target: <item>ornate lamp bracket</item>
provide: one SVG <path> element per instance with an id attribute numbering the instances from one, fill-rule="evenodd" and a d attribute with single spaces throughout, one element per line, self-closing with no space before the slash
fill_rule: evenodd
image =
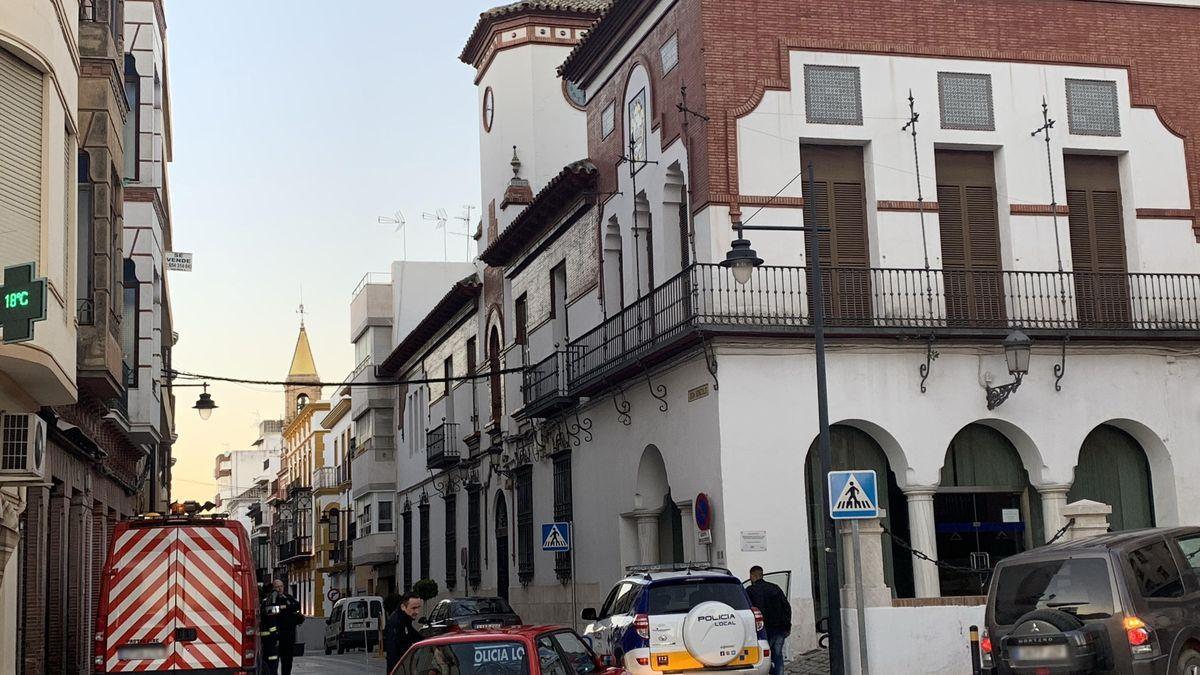
<path id="1" fill-rule="evenodd" d="M 1069 340 L 1069 335 L 1063 337 L 1060 363 L 1055 365 L 1053 370 L 1055 377 L 1055 389 L 1057 393 L 1062 391 L 1061 381 L 1065 375 L 1066 369 L 1066 358 L 1067 344 Z"/>
<path id="2" fill-rule="evenodd" d="M 994 410 L 1004 403 L 1009 397 L 1013 393 L 1018 389 L 1022 381 L 1022 376 L 1018 374 L 1013 382 L 996 387 L 986 387 L 987 399 L 987 406 L 988 410 Z"/>
<path id="3" fill-rule="evenodd" d="M 927 349 L 926 362 L 920 366 L 919 371 L 921 376 L 920 387 L 921 393 L 926 393 L 927 389 L 926 382 L 930 374 L 933 361 L 939 357 L 939 352 L 933 349 L 935 337 L 931 334 L 927 340 Z"/>

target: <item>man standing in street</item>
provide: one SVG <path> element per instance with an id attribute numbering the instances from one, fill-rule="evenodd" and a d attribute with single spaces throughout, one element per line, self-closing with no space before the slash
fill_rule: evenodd
<path id="1" fill-rule="evenodd" d="M 791 630 L 791 609 L 790 604 L 783 591 L 776 585 L 763 579 L 763 567 L 755 565 L 750 569 L 749 576 L 751 582 L 747 590 L 751 604 L 762 612 L 769 647 L 771 651 L 771 675 L 783 675 L 784 644 Z"/>
<path id="2" fill-rule="evenodd" d="M 291 675 L 296 638 L 296 628 L 303 620 L 298 601 L 286 593 L 284 581 L 276 579 L 270 592 L 264 597 L 260 610 L 262 643 L 265 662 L 265 672 L 269 675 Z"/>
<path id="3" fill-rule="evenodd" d="M 387 673 L 391 673 L 409 647 L 422 639 L 413 622 L 419 617 L 423 607 L 423 600 L 412 592 L 408 592 L 402 595 L 398 609 L 388 616 L 383 638 L 386 655 Z"/>

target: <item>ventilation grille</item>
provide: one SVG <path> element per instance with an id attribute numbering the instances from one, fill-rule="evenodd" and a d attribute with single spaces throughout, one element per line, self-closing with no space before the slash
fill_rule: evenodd
<path id="1" fill-rule="evenodd" d="M 994 120 L 991 76 L 986 74 L 939 72 L 938 77 L 939 98 L 942 128 L 964 130 L 995 130 Z"/>
<path id="2" fill-rule="evenodd" d="M 28 463 L 30 454 L 28 448 L 30 440 L 30 426 L 26 415 L 0 415 L 0 424 L 2 428 L 0 432 L 0 471 L 25 471 L 29 469 Z"/>
<path id="3" fill-rule="evenodd" d="M 1112 81 L 1066 79 L 1069 129 L 1070 133 L 1076 135 L 1109 136 L 1121 136 L 1116 82 Z"/>
<path id="4" fill-rule="evenodd" d="M 808 122 L 814 124 L 862 125 L 862 108 L 860 70 L 856 67 L 805 65 L 804 70 L 806 114 Z"/>

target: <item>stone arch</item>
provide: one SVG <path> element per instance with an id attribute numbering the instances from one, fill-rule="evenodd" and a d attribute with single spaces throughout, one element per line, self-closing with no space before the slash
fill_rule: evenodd
<path id="1" fill-rule="evenodd" d="M 672 499 L 667 470 L 661 453 L 655 445 L 649 445 L 644 449 L 639 465 L 634 496 L 634 509 L 628 516 L 634 520 L 636 529 L 636 561 L 641 564 L 654 564 L 662 562 L 683 562 L 683 528 L 680 510 Z"/>
<path id="2" fill-rule="evenodd" d="M 994 418 L 977 420 L 974 424 L 990 427 L 1004 435 L 1016 450 L 1029 477 L 1029 482 L 1035 486 L 1045 485 L 1050 482 L 1048 476 L 1049 470 L 1039 449 L 1031 437 L 1021 428 L 1009 421 Z"/>
<path id="3" fill-rule="evenodd" d="M 662 242 L 664 278 L 669 278 L 686 268 L 691 261 L 690 246 L 690 234 L 685 176 L 678 160 L 667 167 L 663 177 L 662 200 L 660 221 Z"/>
<path id="4" fill-rule="evenodd" d="M 647 445 L 642 454 L 638 469 L 634 505 L 634 509 L 655 509 L 660 507 L 663 499 L 670 492 L 667 470 L 661 453 L 655 445 Z"/>
<path id="5" fill-rule="evenodd" d="M 652 290 L 655 284 L 653 248 L 653 218 L 650 205 L 650 201 L 645 191 L 639 191 L 634 200 L 634 218 L 631 227 L 635 283 L 635 291 L 638 298 Z"/>
<path id="6" fill-rule="evenodd" d="M 620 223 L 615 213 L 607 219 L 603 237 L 603 259 L 602 266 L 604 307 L 606 311 L 606 315 L 610 316 L 620 311 L 624 306 L 624 263 L 623 240 Z"/>
<path id="7" fill-rule="evenodd" d="M 838 421 L 836 425 L 853 427 L 869 435 L 880 447 L 884 453 L 900 488 L 907 488 L 910 469 L 907 458 L 897 439 L 888 431 L 876 423 L 860 419 L 847 419 Z"/>
<path id="8" fill-rule="evenodd" d="M 1079 444 L 1079 453 L 1076 457 L 1073 477 L 1078 477 L 1079 463 L 1084 460 L 1083 445 L 1094 432 L 1101 427 L 1111 427 L 1128 436 L 1141 450 L 1148 465 L 1150 482 L 1151 502 L 1153 509 L 1153 524 L 1161 526 L 1178 526 L 1178 509 L 1176 488 L 1174 480 L 1175 472 L 1173 460 L 1162 438 L 1145 424 L 1134 420 L 1123 418 L 1108 419 L 1090 430 L 1085 438 Z M 1079 496 L 1072 483 L 1074 496 L 1068 496 L 1070 501 L 1074 501 L 1075 496 Z M 1103 498 L 1096 500 L 1110 503 Z M 1113 521 L 1114 526 L 1119 524 Z"/>

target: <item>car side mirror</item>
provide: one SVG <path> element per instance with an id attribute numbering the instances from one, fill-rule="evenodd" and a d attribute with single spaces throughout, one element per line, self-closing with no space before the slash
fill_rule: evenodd
<path id="1" fill-rule="evenodd" d="M 585 608 L 581 614 L 581 618 L 586 621 L 594 621 L 598 619 L 597 611 L 593 608 Z"/>

